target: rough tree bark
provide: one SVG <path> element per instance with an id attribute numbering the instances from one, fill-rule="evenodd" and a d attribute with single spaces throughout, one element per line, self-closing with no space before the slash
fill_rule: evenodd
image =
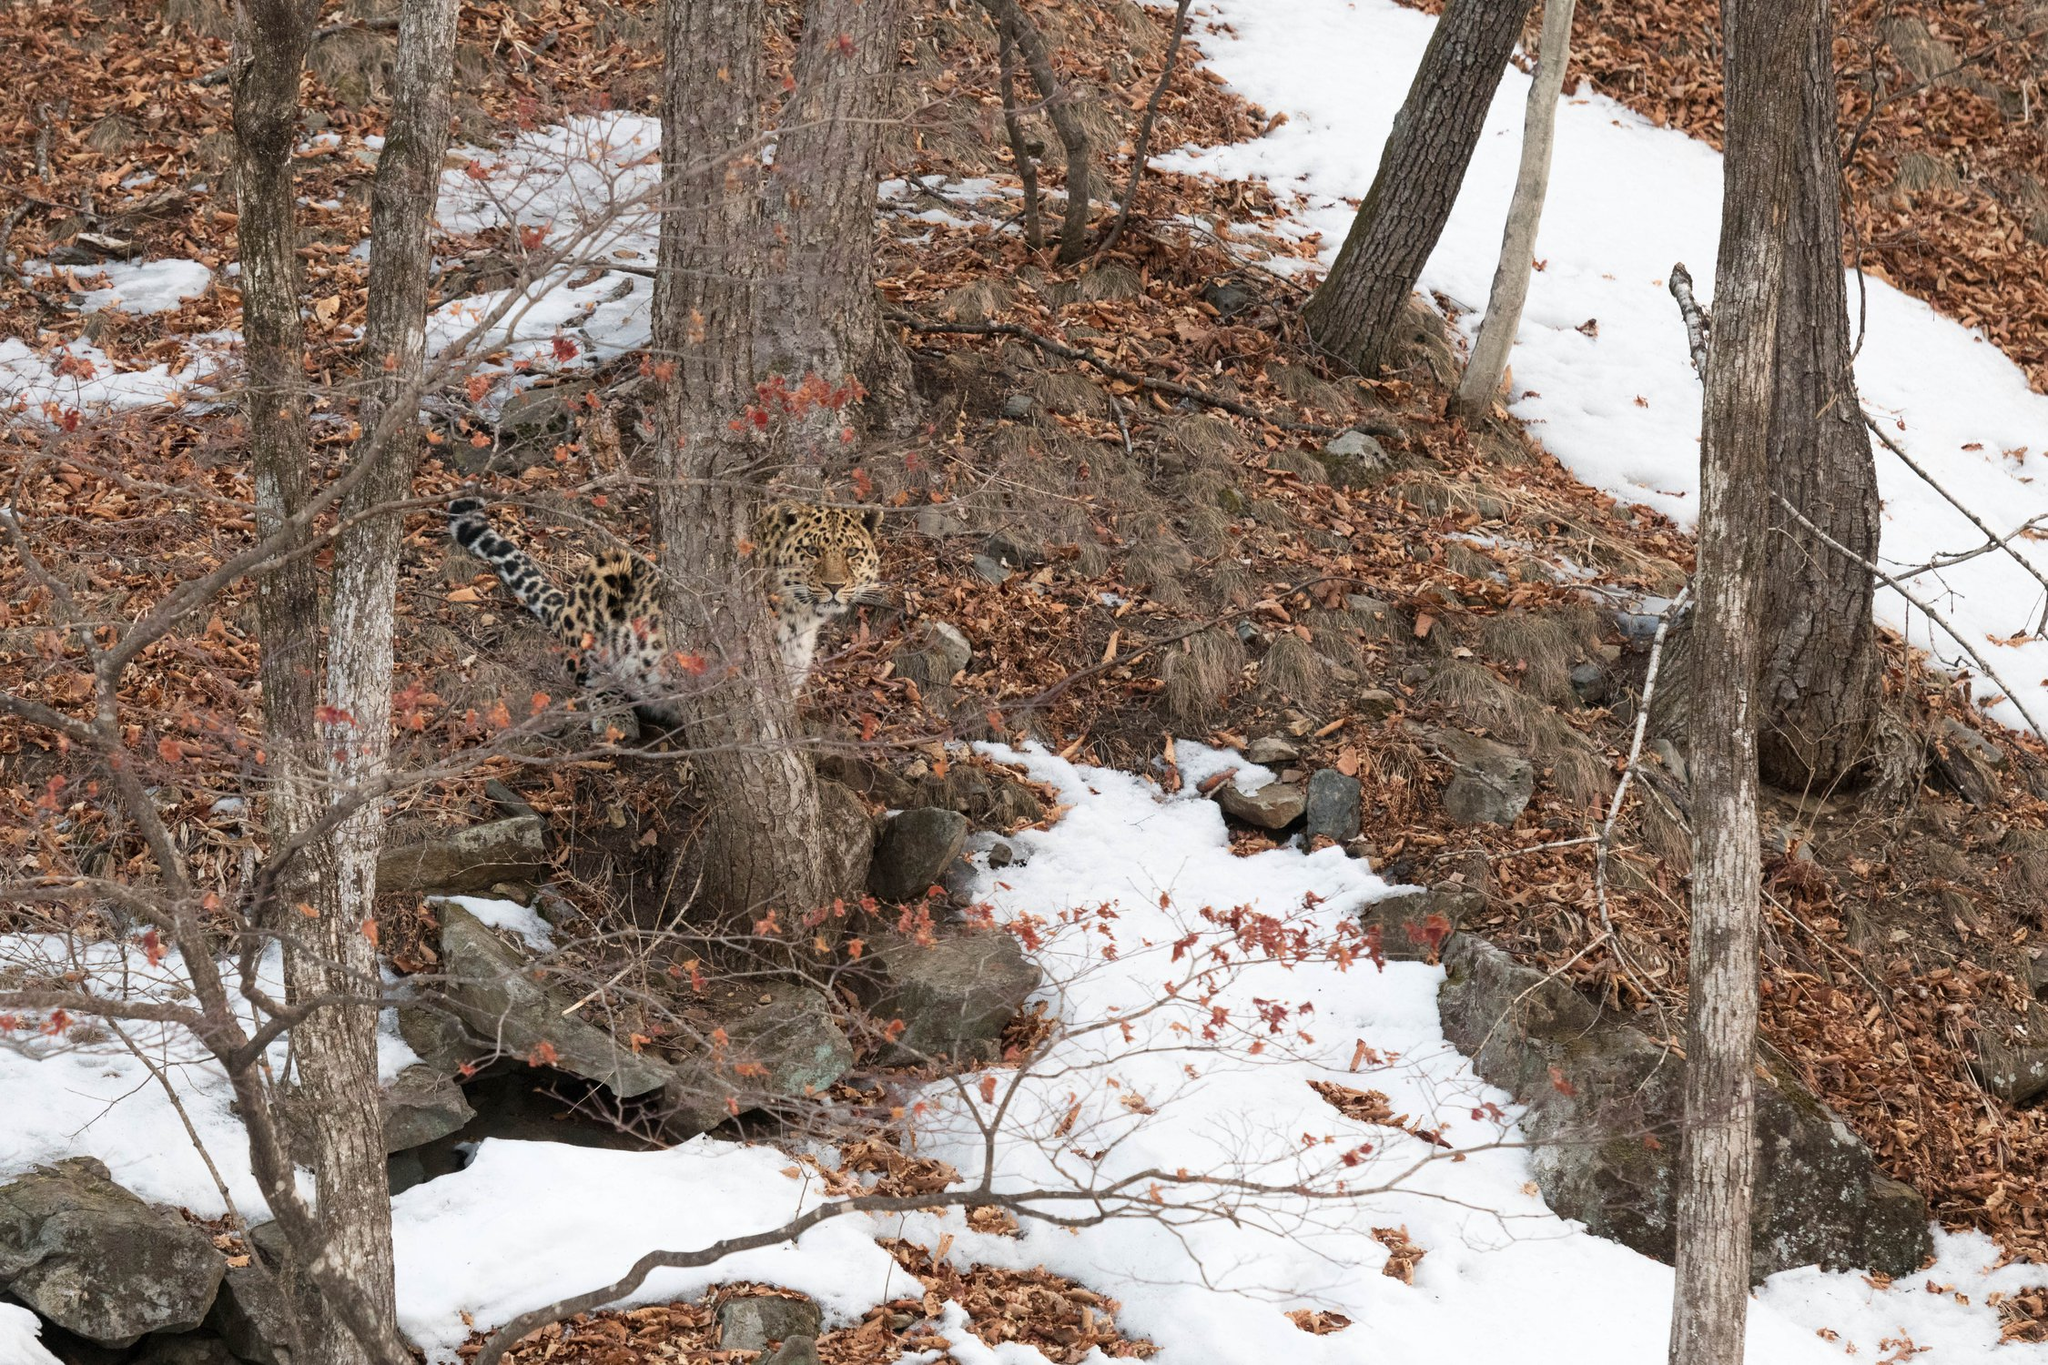
<path id="1" fill-rule="evenodd" d="M 681 702 L 705 809 L 691 868 L 702 926 L 748 928 L 772 907 L 788 915 L 808 913 L 823 901 L 816 778 L 800 749 L 793 691 L 782 669 L 759 571 L 741 550 L 761 505 L 770 467 L 753 439 L 732 429 L 755 394 L 765 234 L 760 180 L 766 17 L 762 0 L 664 0 L 663 208 L 652 328 L 660 392 L 656 451 L 658 556 L 669 642 L 704 657 L 704 670 Z"/>
<path id="2" fill-rule="evenodd" d="M 1439 20 L 1383 150 L 1378 171 L 1334 265 L 1304 310 L 1310 333 L 1320 346 L 1370 374 L 1385 363 L 1397 320 L 1451 212 L 1493 96 L 1532 0 L 1450 0 Z"/>
<path id="3" fill-rule="evenodd" d="M 369 290 L 358 417 L 363 432 L 352 458 L 375 463 L 342 503 L 343 518 L 360 517 L 339 536 L 334 562 L 323 747 L 333 793 L 361 787 L 380 777 L 388 763 L 395 636 L 394 605 L 404 518 L 374 510 L 408 496 L 418 458 L 418 390 L 424 373 L 432 217 L 449 133 L 449 96 L 457 0 L 403 0 L 399 13 L 391 114 L 373 191 Z M 378 963 L 368 927 L 373 921 L 377 858 L 385 833 L 383 804 L 372 800 L 344 820 L 331 835 L 332 899 L 298 929 L 301 940 L 287 959 L 287 986 L 294 997 L 354 996 L 361 1005 L 338 1005 L 312 1015 L 293 1032 L 322 1221 L 328 1232 L 327 1256 L 386 1320 L 396 1322 L 390 1212 L 377 1066 Z M 311 1359 L 336 1365 L 362 1359 L 345 1331 L 324 1331 Z"/>
<path id="4" fill-rule="evenodd" d="M 770 183 L 770 212 L 778 245 L 768 278 L 773 293 L 765 318 L 774 329 L 772 363 L 792 377 L 810 373 L 835 384 L 848 377 L 857 379 L 869 395 L 860 410 L 863 425 L 903 429 L 913 401 L 908 357 L 883 324 L 874 273 L 877 187 L 885 129 L 895 115 L 896 70 L 904 0 L 814 0 L 807 6 L 795 69 L 796 90 L 784 108 Z"/>
<path id="5" fill-rule="evenodd" d="M 246 371 L 244 413 L 249 429 L 258 534 L 271 537 L 308 501 L 310 477 L 292 154 L 299 134 L 299 84 L 319 8 L 311 0 L 248 0 L 238 7 L 234 57 L 231 65 L 240 274 Z M 265 826 L 273 850 L 318 822 L 324 787 L 316 738 L 321 654 L 318 582 L 313 559 L 288 547 L 257 584 L 266 778 Z M 283 911 L 262 927 L 285 941 L 289 993 L 304 987 L 290 979 L 322 954 L 318 936 L 297 909 L 333 915 L 335 880 L 331 845 L 317 841 L 289 865 L 281 880 Z M 312 1267 L 301 1258 L 325 1255 L 294 1240 L 283 1272 L 293 1313 L 294 1359 L 359 1365 L 370 1358 L 311 1286 Z M 294 1123 L 295 1149 L 312 1125 Z M 383 1293 L 389 1293 L 388 1242 Z"/>
<path id="6" fill-rule="evenodd" d="M 1505 226 L 1501 252 L 1484 319 L 1456 395 L 1455 408 L 1469 420 L 1488 412 L 1502 382 L 1526 298 L 1533 264 L 1533 251 L 1544 205 L 1554 140 L 1555 114 L 1568 64 L 1575 0 L 1546 0 L 1539 49 L 1539 64 L 1528 95 L 1518 176 Z"/>
<path id="7" fill-rule="evenodd" d="M 1742 1358 L 1751 1254 L 1750 1216 L 1755 1156 L 1753 1066 L 1757 1010 L 1760 856 L 1757 810 L 1757 699 L 1769 503 L 1769 447 L 1785 391 L 1777 384 L 1788 272 L 1786 225 L 1798 209 L 1802 158 L 1802 62 L 1825 0 L 1724 0 L 1722 11 L 1727 118 L 1723 208 L 1712 343 L 1707 356 L 1694 649 L 1697 664 L 1713 671 L 1715 686 L 1694 688 L 1691 722 L 1693 862 L 1685 1123 L 1678 1204 L 1676 1275 L 1669 1358 L 1673 1365 L 1738 1365 Z"/>
<path id="8" fill-rule="evenodd" d="M 1776 405 L 1769 444 L 1771 488 L 1828 535 L 1868 563 L 1877 561 L 1880 507 L 1872 449 L 1865 428 L 1851 366 L 1852 347 L 1841 254 L 1840 185 L 1831 14 L 1813 7 L 1794 79 L 1798 196 L 1780 230 L 1786 241 L 1785 295 L 1779 317 Z M 1873 577 L 1861 562 L 1827 548 L 1773 502 L 1768 556 L 1759 745 L 1764 779 L 1792 790 L 1834 783 L 1850 775 L 1867 752 L 1879 705 Z"/>

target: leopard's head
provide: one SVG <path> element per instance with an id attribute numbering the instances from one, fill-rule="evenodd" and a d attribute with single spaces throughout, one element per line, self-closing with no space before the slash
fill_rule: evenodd
<path id="1" fill-rule="evenodd" d="M 876 537 L 881 514 L 877 508 L 853 509 L 782 502 L 766 509 L 757 524 L 754 541 L 773 577 L 773 591 L 783 611 L 838 616 L 859 605 L 877 605 L 890 600 L 880 581 L 880 560 Z"/>

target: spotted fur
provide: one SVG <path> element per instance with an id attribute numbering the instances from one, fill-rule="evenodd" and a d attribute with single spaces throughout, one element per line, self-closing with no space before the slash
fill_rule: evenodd
<path id="1" fill-rule="evenodd" d="M 579 683 L 623 694 L 643 718 L 674 725 L 680 718 L 661 623 L 655 567 L 645 558 L 623 550 L 608 550 L 592 558 L 563 591 L 524 550 L 492 528 L 480 499 L 462 497 L 449 504 L 449 535 L 465 550 L 488 563 L 517 599 L 566 646 Z M 875 538 L 880 513 L 784 503 L 768 507 L 755 526 L 754 551 L 767 566 L 778 648 L 794 685 L 800 686 L 810 672 L 821 627 L 859 605 L 886 601 Z"/>

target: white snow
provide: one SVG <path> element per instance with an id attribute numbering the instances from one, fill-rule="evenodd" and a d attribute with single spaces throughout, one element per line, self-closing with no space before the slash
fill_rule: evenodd
<path id="1" fill-rule="evenodd" d="M 455 905 L 465 910 L 485 926 L 514 933 L 529 947 L 540 952 L 551 951 L 554 947 L 552 929 L 533 907 L 506 899 L 461 895 L 429 898 L 434 901 Z"/>
<path id="2" fill-rule="evenodd" d="M 486 1140 L 467 1169 L 410 1189 L 393 1201 L 401 1329 L 434 1360 L 446 1361 L 469 1334 L 459 1315 L 467 1311 L 479 1326 L 496 1324 L 567 1294 L 614 1281 L 644 1252 L 660 1248 L 687 1250 L 779 1225 L 821 1202 L 815 1181 L 784 1174 L 793 1163 L 772 1148 L 742 1146 L 699 1138 L 667 1151 L 635 1153 L 534 1142 Z M 841 1323 L 885 1297 L 892 1272 L 900 1292 L 905 1276 L 874 1242 L 875 1229 L 862 1219 L 850 1217 L 822 1223 L 799 1242 L 743 1253 L 706 1270 L 658 1272 L 629 1302 L 665 1301 L 694 1296 L 712 1284 L 741 1279 L 770 1281 L 811 1295 Z"/>
<path id="3" fill-rule="evenodd" d="M 1659 129 L 1611 100 L 1585 92 L 1559 107 L 1552 176 L 1535 254 L 1539 261 L 1511 359 L 1513 410 L 1574 473 L 1592 485 L 1691 523 L 1697 498 L 1701 395 L 1666 278 L 1673 261 L 1687 264 L 1703 303 L 1711 296 L 1721 196 L 1720 155 L 1678 131 Z M 1290 116 L 1280 128 L 1248 144 L 1174 152 L 1156 159 L 1166 169 L 1266 180 L 1280 196 L 1299 195 L 1295 219 L 1321 233 L 1324 264 L 1333 259 L 1355 214 L 1343 199 L 1363 197 L 1434 20 L 1385 0 L 1214 0 L 1196 14 L 1229 26 L 1199 33 L 1209 64 L 1245 97 Z M 2020 370 L 1980 335 L 1875 279 L 1867 280 L 1867 336 L 1856 366 L 1863 401 L 1918 461 L 2002 536 L 2048 510 L 2048 487 L 2036 486 L 2048 424 L 2048 398 L 2030 391 Z M 1516 169 L 1528 78 L 1511 68 L 1496 96 L 1455 211 L 1419 283 L 1471 311 L 1458 324 L 1469 338 L 1485 305 Z M 1992 646 L 2032 627 L 2043 607 L 2041 586 L 2000 554 L 1918 578 L 1915 589 L 1977 647 L 2038 720 L 2048 721 L 2048 640 Z M 1887 451 L 1875 452 L 1885 511 L 1882 554 L 1889 569 L 1978 546 L 1984 538 Z M 1878 616 L 1954 665 L 1962 657 L 1953 642 L 1890 590 L 1880 590 Z M 2017 546 L 2035 565 L 2048 566 L 2048 553 L 2022 539 Z M 2024 723 L 2007 703 L 1991 708 L 2007 724 Z M 1980 700 L 1999 690 L 1978 678 Z M 1849 294 L 1854 326 L 1858 292 L 1852 279 Z M 1576 329 L 1597 319 L 1597 337 Z"/>
<path id="4" fill-rule="evenodd" d="M 0 1303 L 0 1365 L 64 1365 L 61 1361 L 40 1343 L 41 1322 L 33 1312 L 16 1304 Z"/>
<path id="5" fill-rule="evenodd" d="M 107 285 L 82 290 L 79 307 L 87 313 L 109 308 L 135 314 L 151 314 L 176 310 L 185 300 L 205 293 L 213 274 L 202 262 L 179 257 L 137 262 L 110 261 L 87 267 L 68 267 L 71 277 L 83 285 L 104 276 Z M 48 267 L 46 273 L 58 273 L 57 267 Z"/>

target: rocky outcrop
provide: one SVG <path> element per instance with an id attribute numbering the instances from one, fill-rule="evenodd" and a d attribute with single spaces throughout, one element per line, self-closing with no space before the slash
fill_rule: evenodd
<path id="1" fill-rule="evenodd" d="M 931 887 L 943 883 L 947 870 L 961 854 L 970 827 L 965 815 L 933 806 L 901 811 L 887 821 L 875 848 L 867 885 L 878 899 L 892 903 L 922 898 Z"/>
<path id="2" fill-rule="evenodd" d="M 880 1020 L 901 1020 L 903 1027 L 894 1051 L 895 1059 L 910 1061 L 930 1059 L 991 1060 L 1002 1031 L 1040 983 L 1040 973 L 1010 934 L 993 929 L 944 934 L 924 943 L 890 931 L 870 936 L 864 958 L 881 974 L 881 992 L 871 1012 Z"/>
<path id="3" fill-rule="evenodd" d="M 552 1067 L 601 1083 L 623 1099 L 659 1091 L 670 1079 L 665 1067 L 622 1046 L 611 1034 L 562 1011 L 575 1001 L 536 982 L 530 960 L 461 907 L 444 903 L 440 908 L 442 961 L 445 977 L 440 991 L 448 1008 L 475 1036 L 494 1044 L 497 1051 L 517 1057 L 543 1060 Z"/>
<path id="4" fill-rule="evenodd" d="M 792 1294 L 756 1294 L 727 1299 L 718 1309 L 719 1349 L 723 1351 L 756 1351 L 792 1338 L 815 1338 L 822 1326 L 822 1314 L 817 1304 L 808 1298 Z"/>
<path id="5" fill-rule="evenodd" d="M 1402 887 L 1364 906 L 1359 913 L 1360 923 L 1387 961 L 1435 961 L 1462 921 L 1482 906 L 1483 894 L 1462 882 L 1445 881 L 1428 888 Z"/>
<path id="6" fill-rule="evenodd" d="M 451 1074 L 424 1063 L 407 1067 L 383 1087 L 380 1097 L 387 1155 L 423 1146 L 462 1128 L 475 1114 Z"/>
<path id="7" fill-rule="evenodd" d="M 1522 1120 L 1537 1181 L 1553 1211 L 1584 1222 L 1590 1231 L 1667 1262 L 1674 1256 L 1677 1162 L 1682 1133 L 1684 1061 L 1639 1031 L 1609 1018 L 1563 982 L 1516 963 L 1506 953 L 1468 934 L 1449 942 L 1439 1000 L 1445 1036 L 1471 1057 L 1477 1073 L 1528 1106 Z M 1926 1204 L 1916 1192 L 1880 1172 L 1868 1148 L 1838 1118 L 1782 1070 L 1768 1068 L 1757 1088 L 1758 1156 L 1751 1252 L 1752 1281 L 1806 1263 L 1902 1275 L 1918 1268 L 1930 1249 Z"/>
<path id="8" fill-rule="evenodd" d="M 1359 781 L 1332 768 L 1318 770 L 1311 776 L 1307 790 L 1305 835 L 1308 839 L 1327 838 L 1340 844 L 1355 838 L 1360 833 L 1362 790 Z"/>
<path id="9" fill-rule="evenodd" d="M 1220 782 L 1210 794 L 1225 813 L 1242 822 L 1269 831 L 1280 831 L 1302 817 L 1307 805 L 1307 798 L 1299 787 L 1278 781 L 1270 782 L 1249 793 L 1240 790 L 1233 779 Z"/>
<path id="10" fill-rule="evenodd" d="M 377 863 L 377 890 L 379 895 L 436 893 L 457 894 L 485 891 L 500 883 L 544 879 L 548 868 L 543 822 L 536 814 L 494 821 L 461 829 L 443 836 L 384 850 Z"/>
<path id="11" fill-rule="evenodd" d="M 1534 767 L 1524 756 L 1498 742 L 1452 730 L 1432 730 L 1425 737 L 1427 744 L 1452 765 L 1453 776 L 1441 795 L 1445 813 L 1460 824 L 1512 824 L 1528 805 L 1534 786 Z"/>
<path id="12" fill-rule="evenodd" d="M 83 1156 L 63 1161 L 0 1185 L 0 1289 L 54 1324 L 105 1347 L 126 1348 L 151 1331 L 184 1332 L 200 1326 L 211 1309 L 227 1266 L 205 1232 L 167 1210 L 151 1206 L 113 1182 L 104 1164 Z"/>
<path id="13" fill-rule="evenodd" d="M 700 1055 L 676 1061 L 661 1096 L 663 1136 L 678 1141 L 715 1128 L 738 1113 L 823 1093 L 852 1067 L 853 1051 L 828 999 L 816 989 L 788 982 L 771 982 L 750 989 L 746 999 L 727 1002 L 716 1009 L 727 1042 Z"/>

